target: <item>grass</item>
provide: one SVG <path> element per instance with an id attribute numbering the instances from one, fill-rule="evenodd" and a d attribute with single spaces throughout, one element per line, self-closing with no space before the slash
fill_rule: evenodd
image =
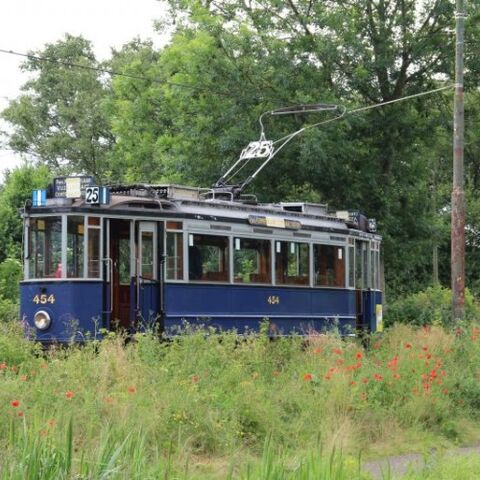
<path id="1" fill-rule="evenodd" d="M 233 334 L 212 335 L 207 332 L 193 332 L 169 342 L 159 342 L 155 335 L 143 334 L 127 345 L 121 336 L 111 335 L 106 341 L 40 353 L 37 346 L 25 341 L 16 325 L 0 323 L 0 479 L 136 478 L 261 479 L 360 479 L 369 477 L 360 468 L 360 461 L 371 458 L 477 442 L 480 436 L 477 426 L 480 403 L 480 330 L 470 325 L 457 333 L 438 328 L 415 329 L 396 325 L 382 336 L 374 336 L 367 352 L 357 340 L 343 340 L 335 335 L 272 340 L 261 334 L 240 338 Z M 440 471 L 460 471 L 455 459 L 435 460 L 419 478 L 448 478 L 428 476 L 441 464 Z M 474 469 L 479 467 L 473 458 L 466 463 Z"/>

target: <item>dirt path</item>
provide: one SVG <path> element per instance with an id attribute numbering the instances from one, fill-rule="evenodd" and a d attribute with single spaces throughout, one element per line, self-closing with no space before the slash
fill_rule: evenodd
<path id="1" fill-rule="evenodd" d="M 400 478 L 407 473 L 410 467 L 420 472 L 425 465 L 426 455 L 415 453 L 390 457 L 383 459 L 365 462 L 363 465 L 363 471 L 370 473 L 375 480 L 382 480 L 383 478 L 396 479 Z M 480 454 L 480 445 L 472 447 L 466 447 L 450 450 L 442 454 L 442 456 L 463 455 L 474 453 Z M 427 456 L 434 459 L 436 454 L 434 450 Z"/>

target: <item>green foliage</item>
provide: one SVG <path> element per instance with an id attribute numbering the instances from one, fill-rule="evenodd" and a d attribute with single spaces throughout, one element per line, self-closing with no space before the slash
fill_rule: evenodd
<path id="1" fill-rule="evenodd" d="M 67 36 L 53 44 L 47 44 L 43 50 L 35 52 L 25 62 L 22 67 L 24 71 L 35 74 L 22 88 L 24 93 L 10 104 L 2 113 L 3 118 L 11 124 L 13 131 L 9 139 L 9 146 L 16 151 L 33 155 L 58 173 L 74 172 L 92 174 L 100 180 L 106 173 L 105 156 L 113 139 L 101 107 L 106 90 L 100 79 L 100 74 L 93 69 L 100 67 L 94 56 L 91 44 L 81 37 Z M 35 56 L 50 58 L 51 61 L 36 60 Z M 71 62 L 85 68 L 70 67 Z"/>
<path id="2" fill-rule="evenodd" d="M 399 298 L 388 304 L 385 317 L 385 322 L 387 326 L 392 325 L 397 322 L 415 325 L 439 325 L 448 326 L 452 325 L 452 294 L 450 289 L 438 285 L 429 287 L 425 290 Z M 480 321 L 480 306 L 475 300 L 471 293 L 466 289 L 465 296 L 465 316 L 467 321 Z"/>
<path id="3" fill-rule="evenodd" d="M 51 178 L 51 173 L 47 167 L 42 165 L 36 166 L 25 163 L 25 164 L 8 172 L 5 177 L 4 183 L 1 187 L 0 192 L 0 261 L 4 261 L 8 257 L 20 260 L 20 251 L 22 243 L 22 220 L 19 214 L 19 210 L 25 207 L 25 202 L 31 198 L 32 190 L 38 188 L 45 188 Z M 11 263 L 0 268 L 0 276 L 9 269 L 12 270 L 13 264 Z"/>

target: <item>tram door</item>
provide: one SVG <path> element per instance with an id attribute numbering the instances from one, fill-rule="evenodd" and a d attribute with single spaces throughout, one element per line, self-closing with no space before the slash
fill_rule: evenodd
<path id="1" fill-rule="evenodd" d="M 160 271 L 158 260 L 158 222 L 146 222 L 142 221 L 110 219 L 109 235 L 110 239 L 110 268 L 109 279 L 111 276 L 111 311 L 110 324 L 112 329 L 124 329 L 130 332 L 144 328 L 157 321 L 160 313 L 160 297 L 161 293 L 159 277 Z"/>
<path id="2" fill-rule="evenodd" d="M 112 329 L 117 329 L 121 328 L 127 330 L 131 328 L 131 266 L 132 264 L 131 259 L 133 243 L 131 237 L 132 233 L 131 220 L 123 220 L 111 219 L 109 226 L 109 234 L 110 240 L 109 255 L 111 262 L 109 266 L 110 270 L 109 274 L 111 293 L 111 310 L 110 325 Z"/>
<path id="3" fill-rule="evenodd" d="M 356 298 L 357 328 L 365 328 L 367 325 L 367 321 L 365 307 L 365 300 L 364 291 L 367 287 L 368 273 L 368 242 L 360 240 L 355 240 L 355 280 Z"/>
<path id="4" fill-rule="evenodd" d="M 135 317 L 137 328 L 142 328 L 149 327 L 157 322 L 160 312 L 160 297 L 161 295 L 160 282 L 159 254 L 158 249 L 158 222 L 143 222 L 138 222 L 137 237 L 137 251 L 135 278 Z"/>

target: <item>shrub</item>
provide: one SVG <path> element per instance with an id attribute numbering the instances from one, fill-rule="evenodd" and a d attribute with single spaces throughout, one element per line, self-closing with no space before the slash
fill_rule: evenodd
<path id="1" fill-rule="evenodd" d="M 409 295 L 394 301 L 386 309 L 385 322 L 386 326 L 390 326 L 397 322 L 422 326 L 427 325 L 438 325 L 449 326 L 452 322 L 452 291 L 439 285 L 430 287 L 423 291 Z M 465 296 L 465 312 L 467 321 L 473 321 L 480 320 L 480 306 L 475 300 L 472 294 L 466 289 Z"/>

